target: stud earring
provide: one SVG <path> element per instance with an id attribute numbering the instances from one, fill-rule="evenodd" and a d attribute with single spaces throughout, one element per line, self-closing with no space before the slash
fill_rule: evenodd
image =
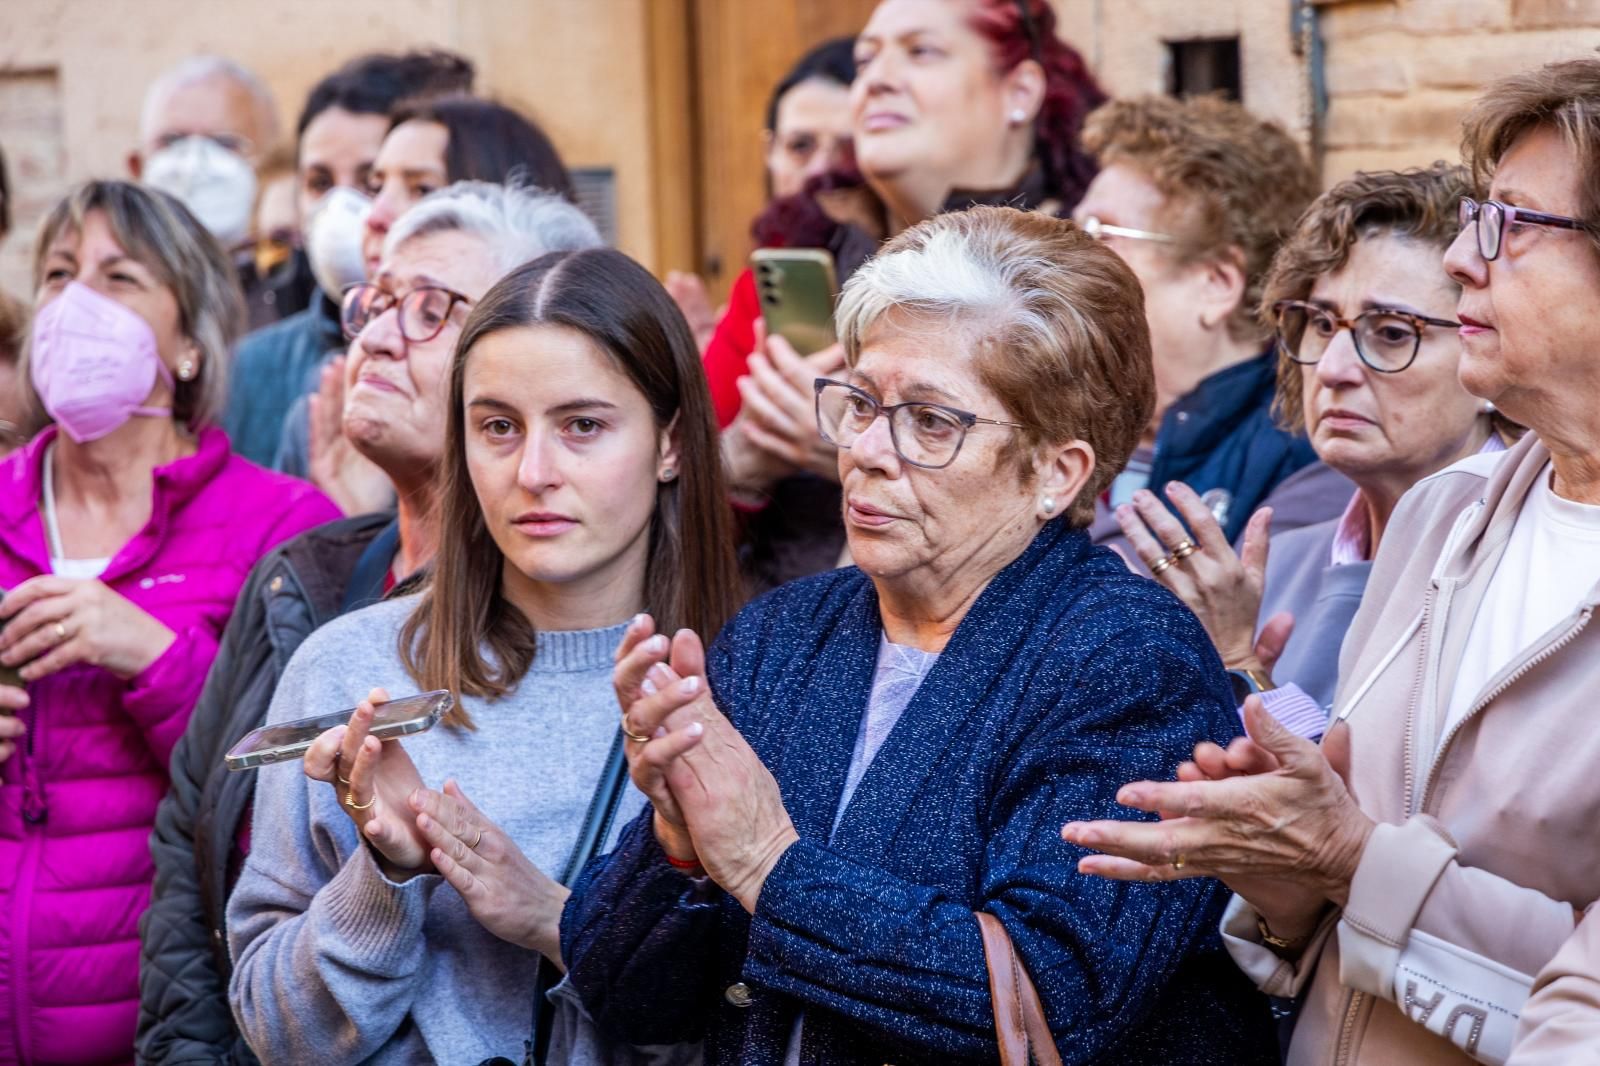
<path id="1" fill-rule="evenodd" d="M 1027 119 L 1027 115 L 1026 111 L 1020 108 L 1016 108 L 1010 114 L 1010 119 L 1013 124 L 1022 125 Z"/>
<path id="2" fill-rule="evenodd" d="M 1494 414 L 1496 410 L 1494 402 L 1485 400 L 1482 405 L 1482 413 L 1487 414 Z"/>
<path id="3" fill-rule="evenodd" d="M 675 480 L 676 472 L 674 468 L 666 467 L 660 472 L 660 480 L 663 482 L 669 482 Z"/>
<path id="4" fill-rule="evenodd" d="M 177 371 L 177 378 L 181 381 L 188 382 L 194 380 L 197 373 L 197 366 L 193 360 L 186 358 L 180 362 Z"/>
<path id="5" fill-rule="evenodd" d="M 1052 515 L 1056 508 L 1056 501 L 1051 497 L 1045 497 L 1042 501 L 1042 508 L 1046 515 Z"/>

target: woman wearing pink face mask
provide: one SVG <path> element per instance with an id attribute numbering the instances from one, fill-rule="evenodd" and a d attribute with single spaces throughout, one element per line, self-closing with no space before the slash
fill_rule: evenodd
<path id="1" fill-rule="evenodd" d="M 90 182 L 75 189 L 52 211 L 41 230 L 35 262 L 35 316 L 23 371 L 26 393 L 53 423 L 0 465 L 0 713 L 0 866 L 11 873 L 0 888 L 0 979 L 12 994 L 0 1033 L 0 1062 L 96 1063 L 131 1059 L 138 999 L 138 918 L 149 896 L 149 835 L 172 747 L 184 728 L 240 586 L 255 561 L 288 536 L 338 516 L 335 508 L 310 486 L 261 470 L 232 455 L 225 434 L 210 425 L 226 392 L 226 355 L 242 310 L 232 270 L 220 247 L 174 199 L 125 182 Z"/>

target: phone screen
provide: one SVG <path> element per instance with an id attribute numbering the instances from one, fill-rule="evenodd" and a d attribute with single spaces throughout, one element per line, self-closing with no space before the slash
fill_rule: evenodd
<path id="1" fill-rule="evenodd" d="M 310 718 L 258 728 L 245 736 L 226 755 L 225 760 L 229 769 L 238 770 L 300 757 L 323 732 L 348 722 L 355 709 L 351 708 Z M 436 724 L 454 703 L 449 691 L 439 690 L 378 704 L 370 733 L 382 741 L 425 731 Z"/>

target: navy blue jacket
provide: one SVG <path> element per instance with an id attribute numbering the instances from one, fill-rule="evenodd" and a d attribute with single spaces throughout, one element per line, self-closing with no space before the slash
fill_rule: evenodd
<path id="1" fill-rule="evenodd" d="M 271 468 L 280 447 L 285 419 L 297 398 L 317 389 L 314 373 L 331 354 L 345 348 L 337 308 L 318 291 L 309 308 L 247 335 L 238 343 L 231 371 L 230 396 L 221 422 L 236 453 L 259 465 Z"/>
<path id="2" fill-rule="evenodd" d="M 708 657 L 711 692 L 774 774 L 799 835 L 764 883 L 754 917 L 712 883 L 691 881 L 667 864 L 653 836 L 649 809 L 625 830 L 616 850 L 586 867 L 562 916 L 562 949 L 575 987 L 597 1023 L 625 1041 L 648 1044 L 706 1038 L 708 1064 L 779 1064 L 798 1012 L 805 1011 L 805 1064 L 996 1061 L 987 973 L 974 909 L 1000 916 L 1035 979 L 1066 1062 L 1263 1064 L 1277 1062 L 1267 1004 L 1226 957 L 1216 932 L 1226 890 L 1209 879 L 1159 884 L 1110 882 L 1075 872 L 1084 850 L 1063 843 L 1058 830 L 1070 819 L 1143 817 L 1115 804 L 1115 792 L 1129 780 L 1170 777 L 1200 739 L 1226 742 L 1240 731 L 1229 688 L 1203 628 L 1175 598 L 1057 520 L 989 584 L 955 633 L 870 766 L 834 835 L 830 831 L 873 676 L 881 630 L 875 587 L 854 567 L 789 584 L 748 606 L 717 639 Z"/>
<path id="3" fill-rule="evenodd" d="M 1171 480 L 1183 481 L 1209 504 L 1230 543 L 1237 540 L 1249 518 L 1283 480 L 1318 459 L 1305 435 L 1288 433 L 1276 423 L 1271 410 L 1276 388 L 1276 354 L 1271 348 L 1262 355 L 1213 374 L 1166 410 L 1158 431 L 1149 487 L 1165 500 L 1165 487 Z"/>

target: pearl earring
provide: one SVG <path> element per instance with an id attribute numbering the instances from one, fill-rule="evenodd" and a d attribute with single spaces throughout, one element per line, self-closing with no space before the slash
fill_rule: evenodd
<path id="1" fill-rule="evenodd" d="M 1045 497 L 1042 501 L 1042 508 L 1046 515 L 1052 515 L 1056 508 L 1056 503 L 1053 497 Z"/>
<path id="2" fill-rule="evenodd" d="M 181 381 L 187 382 L 191 381 L 195 378 L 197 371 L 197 367 L 193 360 L 187 358 L 181 361 L 177 369 L 177 378 Z"/>
<path id="3" fill-rule="evenodd" d="M 1482 405 L 1482 413 L 1489 415 L 1495 414 L 1496 408 L 1494 402 L 1485 400 Z"/>
<path id="4" fill-rule="evenodd" d="M 1025 110 L 1018 108 L 1010 112 L 1010 119 L 1013 124 L 1023 124 L 1027 119 L 1027 114 Z"/>

